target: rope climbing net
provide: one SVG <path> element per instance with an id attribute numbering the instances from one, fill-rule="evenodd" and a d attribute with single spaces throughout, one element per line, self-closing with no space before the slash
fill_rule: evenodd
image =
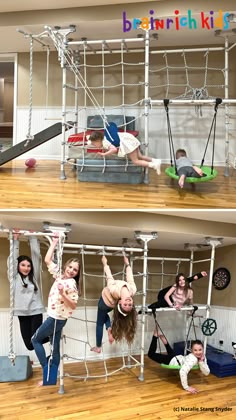
<path id="1" fill-rule="evenodd" d="M 217 55 L 221 50 L 224 54 L 224 48 L 220 47 L 216 48 L 203 48 L 162 51 L 152 51 L 154 58 L 158 53 L 158 60 L 150 62 L 150 96 L 154 99 L 160 98 L 183 99 L 191 99 L 195 100 L 204 99 L 209 99 L 223 96 L 225 85 L 225 68 L 222 67 L 223 59 L 217 59 Z M 214 66 L 215 63 L 221 62 L 221 66 Z"/>
<path id="2" fill-rule="evenodd" d="M 132 253 L 138 254 L 143 253 L 143 248 L 129 248 L 115 247 L 101 247 L 97 246 L 98 250 L 91 249 L 91 246 L 80 246 L 80 251 L 82 275 L 81 280 L 82 282 L 82 294 L 79 300 L 79 305 L 76 316 L 71 317 L 68 333 L 64 332 L 62 342 L 63 352 L 63 361 L 69 361 L 78 362 L 73 374 L 64 372 L 64 364 L 61 362 L 60 371 L 60 389 L 62 393 L 64 389 L 64 377 L 71 377 L 86 380 L 92 378 L 106 378 L 126 368 L 136 367 L 141 366 L 140 357 L 141 350 L 139 336 L 140 338 L 140 322 L 138 326 L 137 336 L 133 344 L 130 346 L 123 340 L 119 343 L 113 343 L 112 347 L 105 336 L 103 340 L 101 353 L 90 352 L 94 345 L 96 337 L 96 327 L 97 305 L 101 293 L 94 298 L 93 285 L 98 289 L 98 283 L 101 290 L 106 286 L 106 282 L 104 273 L 100 274 L 97 270 L 92 268 L 100 264 L 102 271 L 101 256 L 104 255 L 114 260 L 111 266 L 115 265 L 121 267 L 124 253 L 129 255 L 131 264 L 133 268 Z M 140 295 L 142 295 L 142 285 L 143 273 L 138 272 L 133 276 L 138 289 L 134 299 L 136 304 Z M 125 265 L 120 270 L 112 273 L 114 279 L 125 280 Z M 87 255 L 89 255 L 91 271 L 87 272 Z M 116 363 L 114 368 L 112 360 L 115 356 Z M 119 358 L 120 367 L 117 368 L 117 358 Z"/>
<path id="3" fill-rule="evenodd" d="M 47 32 L 57 50 L 63 73 L 63 103 L 62 107 L 63 119 L 63 126 L 70 128 L 74 125 L 74 132 L 80 132 L 80 140 L 73 144 L 71 140 L 67 143 L 66 129 L 63 133 L 62 162 L 71 163 L 75 167 L 79 165 L 81 172 L 85 166 L 98 166 L 102 172 L 107 168 L 106 157 L 103 157 L 103 166 L 100 159 L 96 154 L 94 163 L 85 162 L 85 157 L 91 158 L 91 149 L 88 156 L 87 151 L 87 140 L 88 130 L 103 130 L 109 125 L 110 121 L 117 121 L 117 115 L 121 117 L 117 124 L 119 130 L 124 131 L 134 130 L 136 124 L 139 125 L 140 118 L 145 114 L 142 105 L 145 100 L 146 86 L 142 69 L 145 63 L 144 47 L 139 51 L 136 47 L 135 52 L 142 51 L 144 56 L 143 61 L 139 57 L 133 60 L 130 59 L 132 50 L 127 45 L 144 43 L 144 38 L 98 41 L 69 41 L 66 37 L 70 31 L 56 30 L 47 26 Z M 75 109 L 70 115 L 74 114 L 72 122 L 68 122 L 68 108 L 66 104 L 66 89 L 74 90 L 75 98 Z M 126 172 L 129 165 L 133 166 L 129 159 L 114 158 L 118 161 L 111 166 L 123 167 Z M 67 83 L 67 69 L 74 75 L 74 83 Z M 82 161 L 70 162 L 75 152 Z M 69 145 L 67 160 L 64 145 Z M 61 178 L 65 177 L 64 167 L 63 165 Z M 146 138 L 143 146 L 146 152 L 147 144 Z"/>
<path id="4" fill-rule="evenodd" d="M 126 368 L 139 367 L 140 371 L 139 381 L 144 379 L 144 359 L 146 327 L 146 313 L 152 313 L 152 309 L 147 309 L 146 302 L 147 292 L 166 286 L 164 281 L 167 276 L 173 276 L 180 272 L 180 263 L 190 263 L 189 273 L 192 275 L 194 265 L 210 262 L 208 296 L 206 306 L 199 305 L 198 309 L 206 310 L 206 319 L 209 318 L 215 255 L 215 248 L 222 243 L 222 238 L 205 238 L 205 243 L 211 246 L 210 257 L 200 260 L 194 260 L 194 245 L 187 244 L 185 249 L 191 251 L 191 258 L 180 258 L 148 257 L 148 242 L 157 237 L 156 231 L 148 234 L 137 230 L 134 235 L 143 242 L 143 247 L 118 247 L 94 245 L 70 244 L 64 242 L 65 237 L 63 233 L 60 237 L 57 253 L 57 263 L 62 270 L 62 254 L 80 254 L 82 262 L 82 294 L 76 316 L 69 320 L 62 342 L 62 362 L 60 366 L 60 393 L 64 393 L 64 377 L 69 376 L 86 380 L 90 378 L 106 378 Z M 125 272 L 123 264 L 123 256 L 128 255 L 137 288 L 135 299 L 136 310 L 141 309 L 141 316 L 138 321 L 138 330 L 132 347 L 127 345 L 124 341 L 110 346 L 105 338 L 100 355 L 90 352 L 96 336 L 96 323 L 97 303 L 105 283 L 105 276 L 97 268 L 103 255 L 108 257 L 110 263 L 116 270 L 112 270 L 115 279 L 125 279 Z M 64 372 L 64 360 L 78 362 L 78 369 L 73 367 L 74 373 L 70 375 Z M 14 362 L 13 337 L 12 327 L 10 322 L 9 345 L 9 358 Z M 18 231 L 27 235 L 42 236 L 50 239 L 55 233 Z M 149 277 L 153 274 L 161 278 L 161 284 L 149 286 Z M 161 268 L 154 271 L 147 266 L 152 260 L 161 264 Z M 175 309 L 169 307 L 156 309 L 156 311 L 164 312 L 169 311 L 176 315 Z M 12 252 L 12 234 L 10 230 L 10 261 L 13 268 L 11 260 Z M 188 311 L 195 308 L 190 306 L 181 309 L 181 311 Z M 94 288 L 101 290 L 94 298 Z M 120 367 L 117 367 L 117 356 L 121 359 Z M 95 367 L 89 362 L 94 363 L 94 359 L 98 360 Z M 11 298 L 11 310 L 14 305 Z M 167 267 L 163 267 L 165 263 L 169 263 Z M 86 270 L 89 263 L 90 271 Z M 2 231 L 9 233 L 8 229 Z M 116 359 L 116 364 L 111 361 Z M 86 260 L 89 255 L 89 262 Z M 13 276 L 10 271 L 10 278 Z"/>
<path id="5" fill-rule="evenodd" d="M 75 335 L 69 334 L 65 334 L 62 341 L 63 351 L 63 361 L 78 361 L 78 366 L 74 370 L 74 374 L 64 373 L 64 364 L 61 362 L 60 379 L 60 393 L 64 393 L 64 377 L 71 377 L 86 380 L 90 378 L 106 378 L 126 368 L 136 367 L 140 366 L 140 374 L 139 379 L 143 381 L 144 365 L 144 354 L 145 314 L 150 311 L 144 306 L 147 294 L 153 291 L 149 284 L 149 278 L 151 273 L 161 279 L 161 284 L 155 285 L 156 290 L 165 286 L 164 282 L 166 277 L 172 277 L 178 274 L 182 263 L 186 264 L 190 264 L 190 274 L 194 264 L 210 261 L 211 266 L 210 271 L 210 276 L 213 269 L 213 262 L 212 258 L 194 261 L 193 256 L 193 250 L 190 258 L 174 258 L 148 257 L 147 253 L 145 249 L 131 248 L 121 248 L 94 246 L 73 245 L 78 249 L 81 255 L 83 270 L 83 294 L 80 298 L 79 316 L 72 318 L 73 326 L 71 329 Z M 121 258 L 124 253 L 129 253 L 131 263 L 134 273 L 134 263 L 137 268 L 134 275 L 136 285 L 138 290 L 135 301 L 141 296 L 142 301 L 142 305 L 145 309 L 145 313 L 142 310 L 142 315 L 139 319 L 139 330 L 134 344 L 132 348 L 123 342 L 121 344 L 117 344 L 118 348 L 112 343 L 116 352 L 112 353 L 110 345 L 106 339 L 103 341 L 101 354 L 94 356 L 99 360 L 94 368 L 94 357 L 91 357 L 91 349 L 95 340 L 96 314 L 96 308 L 99 297 L 94 298 L 92 291 L 94 283 L 101 282 L 101 290 L 105 284 L 105 279 L 103 274 L 99 274 L 94 270 L 87 271 L 86 255 L 93 255 L 93 260 L 90 259 L 90 267 L 94 267 L 97 262 L 97 257 L 101 258 L 102 255 Z M 153 272 L 147 267 L 151 260 L 161 263 L 161 271 Z M 210 294 L 209 293 L 207 305 L 200 305 L 197 309 L 206 311 L 209 315 Z M 124 279 L 124 268 L 113 274 L 113 278 Z M 121 363 L 119 368 L 112 364 L 112 356 L 121 358 Z M 171 308 L 161 308 L 156 311 L 163 312 L 163 319 L 167 319 L 164 312 L 169 311 L 175 311 Z M 181 311 L 188 311 L 193 307 L 184 307 Z M 72 247 L 72 245 L 64 244 L 66 248 Z M 172 273 L 173 264 L 176 268 Z M 166 262 L 169 267 L 163 267 Z M 70 349 L 70 355 L 67 349 L 67 345 Z M 140 305 L 136 305 L 136 309 L 140 308 Z M 142 272 L 139 271 L 142 265 Z M 78 338 L 78 328 L 80 333 Z M 136 355 L 140 355 L 140 360 Z M 189 326 L 187 321 L 186 328 Z M 158 317 L 162 316 L 161 312 Z M 138 255 L 134 254 L 138 251 Z"/>
<path id="6" fill-rule="evenodd" d="M 180 133 L 180 139 L 178 140 L 180 147 L 187 148 L 190 154 L 194 156 L 198 156 L 199 145 L 205 134 L 207 121 L 211 111 L 210 101 L 218 97 L 223 98 L 224 110 L 225 114 L 221 113 L 221 118 L 219 126 L 221 132 L 216 147 L 219 156 L 218 160 L 222 162 L 221 157 L 225 156 L 223 162 L 225 162 L 225 175 L 229 176 L 229 165 L 234 166 L 235 146 L 231 134 L 235 128 L 235 124 L 233 124 L 228 111 L 228 105 L 235 103 L 235 99 L 229 99 L 230 95 L 229 88 L 229 65 L 230 51 L 236 44 L 229 46 L 229 41 L 226 37 L 224 47 L 217 47 L 161 50 L 150 52 L 150 103 L 153 107 L 161 103 L 162 98 L 170 99 L 175 104 L 182 105 L 182 109 L 177 107 L 174 109 L 175 115 L 175 124 Z M 196 117 L 203 117 L 201 124 L 197 124 L 197 129 L 193 124 L 197 123 L 193 113 L 195 108 Z M 222 144 L 222 138 L 225 138 L 225 145 Z M 188 136 L 183 137 L 183 133 L 188 133 Z M 187 104 L 187 115 L 184 107 Z M 190 134 L 192 142 L 188 142 Z M 186 123 L 189 125 L 186 130 Z M 193 112 L 191 106 L 194 105 Z M 185 130 L 182 129 L 185 124 Z M 205 112 L 203 116 L 203 108 Z"/>
<path id="7" fill-rule="evenodd" d="M 144 96 L 143 85 L 144 87 L 144 80 L 139 80 L 139 75 L 133 83 L 126 82 L 126 73 L 132 72 L 141 73 L 136 69 L 142 67 L 144 63 L 137 60 L 131 62 L 125 59 L 125 54 L 129 52 L 127 43 L 132 42 L 143 42 L 143 39 L 95 41 L 66 41 L 65 32 L 47 27 L 47 32 L 57 50 L 62 67 L 69 69 L 75 76 L 75 84 L 64 84 L 65 87 L 71 89 L 77 93 L 82 91 L 84 95 L 78 95 L 82 106 L 76 111 L 79 113 L 92 106 L 102 121 L 103 125 L 95 128 L 103 128 L 107 125 L 106 108 L 109 107 L 109 112 L 115 111 L 123 114 L 122 128 L 126 129 L 127 125 L 135 122 L 141 115 L 139 115 L 129 122 L 126 121 L 126 107 L 137 107 L 142 103 Z M 136 102 L 128 102 L 130 97 L 130 93 L 134 87 L 142 87 L 140 97 Z M 114 93 L 113 98 L 113 103 L 108 107 L 106 96 L 107 91 Z M 75 121 L 77 129 L 82 129 L 85 131 L 91 127 L 84 124 L 79 126 L 77 121 Z M 110 79 L 114 80 L 114 72 L 116 73 L 115 80 L 118 82 L 111 84 Z M 107 55 L 113 59 L 106 62 Z M 118 53 L 120 57 L 117 61 L 116 57 Z M 101 60 L 98 60 L 98 56 L 101 56 Z M 97 48 L 100 44 L 101 48 Z M 115 44 L 115 47 L 110 46 Z"/>
<path id="8" fill-rule="evenodd" d="M 235 167 L 235 158 L 234 143 L 229 150 L 231 131 L 236 129 L 226 104 L 235 103 L 234 99 L 229 100 L 229 53 L 235 47 L 236 43 L 229 46 L 232 34 L 227 35 L 224 47 L 191 48 L 167 50 L 156 50 L 150 42 L 151 38 L 148 30 L 142 38 L 127 39 L 70 41 L 69 36 L 76 28 L 71 26 L 65 29 L 57 27 L 53 28 L 46 27 L 45 31 L 38 35 L 26 34 L 20 31 L 31 40 L 43 43 L 42 39 L 48 37 L 53 43 L 57 50 L 62 69 L 62 123 L 61 160 L 61 179 L 65 179 L 65 163 L 71 163 L 70 159 L 74 158 L 75 149 L 68 141 L 68 128 L 74 128 L 74 134 L 80 129 L 84 134 L 81 143 L 75 145 L 83 160 L 86 140 L 86 133 L 88 129 L 103 129 L 108 122 L 107 118 L 111 111 L 115 116 L 119 112 L 123 119 L 119 126 L 128 131 L 130 125 L 135 123 L 143 141 L 144 153 L 156 155 L 156 136 L 163 137 L 163 128 L 160 123 L 158 132 L 151 117 L 157 117 L 150 109 L 165 98 L 176 98 L 181 101 L 196 101 L 195 110 L 198 115 L 202 116 L 202 101 L 209 101 L 213 98 L 221 97 L 226 110 L 225 123 L 220 137 L 225 136 L 225 175 L 229 175 L 229 165 Z M 74 92 L 75 98 L 73 111 L 66 101 L 66 93 L 68 89 Z M 99 127 L 90 127 L 91 116 L 99 117 Z M 197 150 L 195 146 L 204 133 L 192 140 L 194 155 Z M 67 79 L 66 72 L 75 77 L 71 84 Z M 29 121 L 31 120 L 32 99 L 30 93 L 30 106 Z M 223 147 L 219 146 L 219 156 L 223 155 Z M 148 182 L 148 175 L 145 171 L 145 182 Z M 196 132 L 195 128 L 190 127 L 191 132 Z M 152 129 L 155 134 L 155 139 L 152 138 Z M 105 162 L 104 158 L 104 165 L 98 165 L 104 170 Z M 29 122 L 28 138 L 31 129 Z M 127 120 L 129 111 L 131 120 Z M 164 153 L 168 152 L 164 147 Z M 234 126 L 232 130 L 230 124 Z M 46 83 L 48 88 L 48 79 Z"/>
<path id="9" fill-rule="evenodd" d="M 147 292 L 148 299 L 152 297 L 148 295 L 154 293 L 155 294 L 172 283 L 174 284 L 175 278 L 181 271 L 185 272 L 185 268 L 183 266 L 184 263 L 189 263 L 191 259 L 187 258 L 183 258 L 179 259 L 178 258 L 158 257 L 148 257 L 149 267 L 148 273 Z M 168 264 L 168 268 L 166 268 L 166 264 Z"/>
<path id="10" fill-rule="evenodd" d="M 142 113 L 127 122 L 127 112 L 130 108 L 139 107 L 143 100 L 144 96 L 144 80 L 139 80 L 139 76 L 134 77 L 132 84 L 126 80 L 126 72 L 128 76 L 132 72 L 134 75 L 139 73 L 144 63 L 139 61 L 131 62 L 126 59 L 126 53 L 129 52 L 126 42 L 123 39 L 118 50 L 110 47 L 107 41 L 102 41 L 100 50 L 94 48 L 86 41 L 78 45 L 80 53 L 80 71 L 84 79 L 90 83 L 89 89 L 95 92 L 99 97 L 103 114 L 117 112 L 122 113 L 123 119 L 118 127 L 126 130 L 130 124 L 135 123 L 140 117 Z M 132 96 L 131 91 L 138 88 L 141 94 L 139 101 L 131 102 Z M 82 109 L 95 104 L 87 102 L 87 94 L 85 89 L 83 96 L 84 100 Z M 110 101 L 107 97 L 107 91 L 113 92 L 113 102 L 108 105 Z M 90 48 L 90 54 L 88 54 L 88 45 Z M 100 54 L 101 60 L 96 59 Z M 84 88 L 80 85 L 79 90 Z M 117 82 L 110 84 L 113 80 Z M 91 128 L 87 125 L 85 129 Z M 97 84 L 90 85 L 97 81 Z M 98 73 L 100 77 L 95 77 Z M 105 61 L 108 56 L 109 60 Z M 109 56 L 106 52 L 110 52 Z"/>

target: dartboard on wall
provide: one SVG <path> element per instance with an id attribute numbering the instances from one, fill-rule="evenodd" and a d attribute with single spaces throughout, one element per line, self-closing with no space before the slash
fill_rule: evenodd
<path id="1" fill-rule="evenodd" d="M 214 287 L 218 290 L 222 290 L 226 288 L 229 285 L 231 277 L 229 270 L 223 267 L 219 267 L 221 268 L 216 269 L 213 275 L 213 283 Z"/>

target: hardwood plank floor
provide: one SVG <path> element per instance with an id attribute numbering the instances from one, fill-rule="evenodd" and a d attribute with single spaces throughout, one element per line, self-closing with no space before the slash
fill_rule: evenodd
<path id="1" fill-rule="evenodd" d="M 207 378 L 198 371 L 192 371 L 189 375 L 189 384 L 194 386 L 199 390 L 198 394 L 192 395 L 183 390 L 180 384 L 178 372 L 163 369 L 158 365 L 145 357 L 145 379 L 142 383 L 138 380 L 139 368 L 126 369 L 113 376 L 109 377 L 107 381 L 103 378 L 95 379 L 89 379 L 85 382 L 80 379 L 65 378 L 65 394 L 58 395 L 58 386 L 42 387 L 37 387 L 37 382 L 41 377 L 41 368 L 34 369 L 33 377 L 26 382 L 0 383 L 0 420 L 68 420 L 72 419 L 101 420 L 134 420 L 138 419 L 149 420 L 177 420 L 185 418 L 191 419 L 201 417 L 201 420 L 212 418 L 232 420 L 236 418 L 236 406 L 235 395 L 236 377 L 218 378 L 210 374 Z M 66 365 L 65 371 L 74 374 L 80 374 L 84 371 L 82 363 Z M 110 359 L 107 363 L 112 370 L 120 366 L 120 359 Z M 102 370 L 102 362 L 91 362 L 94 366 L 97 374 Z"/>
<path id="2" fill-rule="evenodd" d="M 236 174 L 232 168 L 230 177 L 223 177 L 224 168 L 219 168 L 219 176 L 212 181 L 198 184 L 187 184 L 183 190 L 178 189 L 177 183 L 165 175 L 163 166 L 162 176 L 158 177 L 154 171 L 150 170 L 150 183 L 137 185 L 78 182 L 76 173 L 72 171 L 71 166 L 66 167 L 67 180 L 60 180 L 60 165 L 58 161 L 39 161 L 36 169 L 29 169 L 25 167 L 24 160 L 16 160 L 0 167 L 0 177 L 1 181 L 0 190 L 1 199 L 0 208 L 16 209 L 21 208 L 27 209 L 34 208 L 53 209 L 57 208 L 64 209 L 82 209 L 86 208 L 97 209 L 109 209 L 174 208 L 214 208 L 218 209 L 229 208 L 236 209 Z"/>

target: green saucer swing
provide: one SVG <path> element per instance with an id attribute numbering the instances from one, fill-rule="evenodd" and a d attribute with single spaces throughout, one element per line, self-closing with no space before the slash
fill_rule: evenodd
<path id="1" fill-rule="evenodd" d="M 196 183 L 209 181 L 213 179 L 218 175 L 218 171 L 215 169 L 212 170 L 210 167 L 205 166 L 201 167 L 201 168 L 205 176 L 199 177 L 200 178 L 190 177 L 186 177 L 185 182 L 192 183 Z M 178 181 L 179 177 L 176 173 L 175 167 L 173 166 L 171 166 L 165 169 L 165 171 L 166 175 Z"/>
<path id="2" fill-rule="evenodd" d="M 182 366 L 180 365 L 171 365 L 161 364 L 161 367 L 166 369 L 175 370 L 180 370 Z M 194 365 L 191 369 L 192 370 L 198 370 L 199 368 L 199 366 L 198 365 Z"/>
<path id="3" fill-rule="evenodd" d="M 188 177 L 184 180 L 189 183 L 193 183 L 206 182 L 214 179 L 218 175 L 218 171 L 214 167 L 214 156 L 215 146 L 216 124 L 216 120 L 218 107 L 222 102 L 222 98 L 216 98 L 215 105 L 215 110 L 212 121 L 207 141 L 200 167 L 202 169 L 204 176 L 200 177 Z M 169 114 L 169 100 L 164 98 L 164 105 L 166 113 L 167 121 L 168 135 L 170 151 L 170 156 L 171 166 L 165 169 L 165 173 L 170 177 L 177 180 L 180 178 L 176 173 L 176 162 L 174 145 L 173 141 L 170 121 Z M 211 167 L 204 166 L 205 157 L 211 136 L 213 130 L 212 158 Z"/>

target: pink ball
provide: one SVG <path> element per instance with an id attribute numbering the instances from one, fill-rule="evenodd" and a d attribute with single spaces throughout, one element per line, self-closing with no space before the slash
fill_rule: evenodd
<path id="1" fill-rule="evenodd" d="M 25 161 L 25 165 L 29 168 L 34 168 L 36 164 L 36 159 L 34 158 L 30 158 Z"/>

